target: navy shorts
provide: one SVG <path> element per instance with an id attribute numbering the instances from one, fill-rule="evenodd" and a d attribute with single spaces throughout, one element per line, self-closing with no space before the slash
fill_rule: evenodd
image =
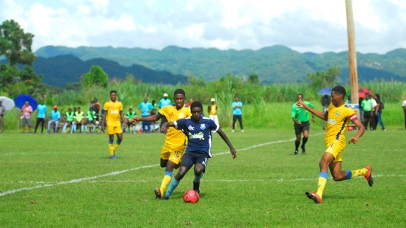
<path id="1" fill-rule="evenodd" d="M 208 161 L 209 156 L 208 153 L 204 152 L 186 152 L 183 156 L 180 166 L 182 166 L 186 167 L 190 169 L 194 164 L 201 164 L 206 168 Z"/>

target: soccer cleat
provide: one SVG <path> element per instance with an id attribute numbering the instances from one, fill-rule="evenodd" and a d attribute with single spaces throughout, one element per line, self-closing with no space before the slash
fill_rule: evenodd
<path id="1" fill-rule="evenodd" d="M 159 188 L 155 188 L 154 191 L 155 195 L 157 199 L 161 199 L 162 196 L 161 191 Z"/>
<path id="2" fill-rule="evenodd" d="M 298 151 L 296 149 L 294 152 L 294 155 L 297 155 L 298 153 Z"/>
<path id="3" fill-rule="evenodd" d="M 244 130 L 241 130 L 241 132 L 244 132 Z"/>
<path id="4" fill-rule="evenodd" d="M 318 204 L 322 203 L 322 199 L 321 197 L 316 194 L 318 193 L 311 191 L 313 192 L 306 192 L 306 196 L 310 199 L 311 199 L 317 204 Z"/>
<path id="5" fill-rule="evenodd" d="M 301 147 L 302 151 L 302 155 L 305 155 L 306 153 L 306 151 L 304 146 Z"/>
<path id="6" fill-rule="evenodd" d="M 367 167 L 364 167 L 368 169 L 368 173 L 364 176 L 368 182 L 369 186 L 372 187 L 374 183 L 372 174 L 372 170 L 371 166 L 365 166 Z"/>
<path id="7" fill-rule="evenodd" d="M 193 183 L 193 190 L 200 194 L 200 182 L 195 183 L 194 181 Z"/>
<path id="8" fill-rule="evenodd" d="M 233 128 L 232 132 L 235 132 Z"/>
<path id="9" fill-rule="evenodd" d="M 169 200 L 169 196 L 167 196 L 166 195 L 163 197 L 159 199 L 163 200 Z"/>
<path id="10" fill-rule="evenodd" d="M 116 155 L 115 154 L 111 156 L 110 155 L 110 159 L 114 160 L 115 158 L 116 160 Z"/>

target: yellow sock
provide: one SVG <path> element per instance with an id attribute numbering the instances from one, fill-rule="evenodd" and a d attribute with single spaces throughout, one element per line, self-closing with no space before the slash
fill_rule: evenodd
<path id="1" fill-rule="evenodd" d="M 168 175 L 165 175 L 163 178 L 162 183 L 161 181 L 160 191 L 161 189 L 161 194 L 164 194 L 167 187 L 170 184 L 172 177 Z"/>
<path id="2" fill-rule="evenodd" d="M 120 144 L 114 143 L 113 146 L 114 151 L 112 152 L 114 152 L 118 149 L 119 145 Z"/>
<path id="3" fill-rule="evenodd" d="M 320 172 L 320 175 L 318 181 L 318 185 L 317 194 L 321 199 L 327 182 L 328 174 L 325 172 Z"/>
<path id="4" fill-rule="evenodd" d="M 108 144 L 108 147 L 110 155 L 111 156 L 115 155 L 114 154 L 114 148 L 113 144 Z"/>
<path id="5" fill-rule="evenodd" d="M 363 168 L 362 169 L 358 169 L 358 170 L 351 171 L 352 173 L 352 177 L 350 178 L 354 178 L 360 176 L 364 176 L 368 173 L 368 169 L 367 168 Z"/>

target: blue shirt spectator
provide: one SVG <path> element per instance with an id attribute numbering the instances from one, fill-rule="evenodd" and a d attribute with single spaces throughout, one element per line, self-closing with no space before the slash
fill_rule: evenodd
<path id="1" fill-rule="evenodd" d="M 168 97 L 168 94 L 166 93 L 164 93 L 163 97 L 159 102 L 158 104 L 159 108 L 162 108 L 173 103 L 171 101 Z"/>
<path id="2" fill-rule="evenodd" d="M 59 109 L 58 111 L 57 108 L 56 108 L 50 112 L 50 116 L 51 120 L 55 121 L 60 119 L 60 115 L 61 116 Z M 56 107 L 58 106 L 54 106 Z"/>
<path id="3" fill-rule="evenodd" d="M 46 117 L 47 107 L 45 104 L 42 103 L 38 105 L 37 108 L 38 113 L 37 114 L 37 118 L 44 118 Z"/>
<path id="4" fill-rule="evenodd" d="M 238 98 L 236 98 L 236 99 L 233 103 L 232 101 L 233 115 L 237 116 L 241 116 L 242 114 L 242 109 L 241 107 L 243 106 L 242 102 L 238 100 Z"/>
<path id="5" fill-rule="evenodd" d="M 140 103 L 140 106 L 139 104 L 138 108 L 142 114 L 143 117 L 149 116 L 150 114 L 150 112 L 153 108 L 152 104 L 148 102 L 147 103 L 147 98 L 144 98 L 144 102 Z"/>

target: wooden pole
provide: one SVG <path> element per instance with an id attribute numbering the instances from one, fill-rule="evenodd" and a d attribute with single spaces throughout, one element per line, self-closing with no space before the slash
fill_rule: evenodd
<path id="1" fill-rule="evenodd" d="M 354 23 L 352 7 L 352 0 L 346 0 L 346 8 L 347 22 L 348 44 L 349 66 L 350 76 L 351 98 L 351 103 L 354 104 L 359 104 L 358 89 L 357 66 L 356 54 L 355 41 L 355 36 Z M 359 113 L 356 114 L 359 116 Z"/>

